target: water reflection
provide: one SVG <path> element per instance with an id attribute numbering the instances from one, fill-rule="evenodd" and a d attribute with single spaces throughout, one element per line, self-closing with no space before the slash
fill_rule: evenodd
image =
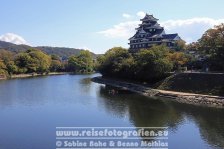
<path id="1" fill-rule="evenodd" d="M 108 113 L 112 113 L 120 117 L 129 117 L 129 119 L 135 127 L 169 127 L 169 131 L 175 133 L 181 125 L 187 121 L 193 121 L 197 126 L 204 141 L 211 145 L 213 147 L 224 147 L 224 109 L 219 109 L 203 107 L 182 104 L 170 101 L 162 100 L 157 100 L 134 94 L 134 93 L 118 91 L 118 94 L 110 94 L 111 89 L 117 89 L 107 86 L 101 86 L 99 92 L 101 97 L 103 97 L 100 102 L 107 111 Z"/>
<path id="2" fill-rule="evenodd" d="M 15 148 L 15 146 L 20 146 L 20 148 L 31 148 L 33 149 L 40 148 L 44 149 L 55 148 L 55 127 L 60 126 L 70 126 L 74 127 L 85 126 L 89 127 L 93 126 L 100 127 L 98 126 L 123 127 L 127 126 L 142 127 L 169 127 L 169 148 L 215 148 L 224 147 L 224 109 L 207 108 L 181 104 L 167 100 L 158 100 L 144 97 L 130 92 L 122 91 L 106 86 L 93 83 L 90 79 L 97 75 L 64 75 L 60 76 L 41 77 L 0 81 L 0 117 L 1 121 L 0 128 L 0 148 L 8 149 Z"/>

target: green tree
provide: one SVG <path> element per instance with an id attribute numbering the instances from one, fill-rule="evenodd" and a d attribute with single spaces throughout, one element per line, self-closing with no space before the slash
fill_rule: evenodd
<path id="1" fill-rule="evenodd" d="M 62 70 L 63 68 L 61 61 L 57 60 L 53 60 L 51 61 L 50 70 L 52 72 L 57 72 Z"/>
<path id="2" fill-rule="evenodd" d="M 0 75 L 4 75 L 7 76 L 7 68 L 3 61 L 3 60 L 0 59 Z"/>
<path id="3" fill-rule="evenodd" d="M 177 51 L 181 51 L 186 50 L 187 46 L 186 47 L 186 42 L 183 40 L 180 40 L 176 41 L 176 49 Z"/>
<path id="4" fill-rule="evenodd" d="M 13 60 L 14 54 L 12 52 L 2 49 L 0 49 L 0 59 L 4 61 L 5 64 L 8 62 Z"/>
<path id="5" fill-rule="evenodd" d="M 15 61 L 16 64 L 19 68 L 19 72 L 22 73 L 30 73 L 34 72 L 41 73 L 48 72 L 51 64 L 51 57 L 47 55 L 41 51 L 40 50 L 36 50 L 30 49 L 32 50 L 29 50 L 24 53 L 20 53 L 16 56 Z"/>
<path id="6" fill-rule="evenodd" d="M 134 54 L 130 54 L 128 50 L 120 47 L 116 47 L 109 50 L 103 55 L 97 58 L 99 72 L 104 76 L 123 77 L 121 78 L 152 81 L 157 81 L 155 80 L 160 79 L 166 75 L 166 72 L 169 72 L 172 68 L 172 63 L 168 57 L 169 53 L 169 49 L 165 46 L 155 46 L 149 49 L 144 49 Z"/>
<path id="7" fill-rule="evenodd" d="M 221 25 L 216 26 L 213 28 L 208 30 L 204 33 L 202 37 L 199 41 L 200 46 L 200 50 L 204 52 L 207 55 L 208 59 L 210 65 L 212 70 L 219 70 L 224 71 L 224 24 L 219 24 Z"/>
<path id="8" fill-rule="evenodd" d="M 28 70 L 28 66 L 31 62 L 31 58 L 29 54 L 27 53 L 20 53 L 16 55 L 15 59 L 15 63 L 18 67 L 18 73 L 26 73 Z"/>
<path id="9" fill-rule="evenodd" d="M 173 66 L 172 63 L 168 57 L 169 53 L 169 49 L 165 46 L 153 46 L 152 48 L 148 49 L 141 50 L 141 51 L 137 53 L 135 57 L 136 65 L 135 67 L 137 71 L 136 70 L 136 74 L 137 78 L 145 80 L 154 81 L 156 81 L 161 78 L 166 76 L 166 73 L 171 71 Z"/>
<path id="10" fill-rule="evenodd" d="M 17 73 L 18 73 L 18 67 L 15 65 L 14 61 L 9 61 L 6 66 L 7 68 L 8 73 L 11 75 Z"/>
<path id="11" fill-rule="evenodd" d="M 131 55 L 128 51 L 127 49 L 120 47 L 115 47 L 107 51 L 104 55 L 99 57 L 97 61 L 98 61 L 98 68 L 99 72 L 103 74 L 104 75 L 116 75 L 121 76 L 122 74 L 120 73 L 124 73 L 125 70 L 130 70 L 127 68 L 132 66 L 128 63 L 131 62 L 133 62 L 133 59 Z M 126 73 L 127 75 L 127 72 Z"/>
<path id="12" fill-rule="evenodd" d="M 188 61 L 189 63 L 190 57 L 188 57 L 185 53 L 181 52 L 172 52 L 174 53 L 170 53 L 168 56 L 169 60 L 173 63 L 174 69 L 175 70 L 176 70 L 180 67 L 185 65 L 185 63 L 186 65 Z"/>
<path id="13" fill-rule="evenodd" d="M 39 50 L 31 50 L 29 53 L 30 57 L 31 55 L 32 60 L 30 65 L 31 67 L 29 68 L 33 68 L 33 71 L 39 73 L 41 73 L 48 72 L 51 64 L 51 57 Z"/>
<path id="14" fill-rule="evenodd" d="M 93 66 L 94 66 L 93 62 L 93 58 L 91 53 L 87 50 L 83 50 L 83 52 L 82 50 L 78 56 L 71 56 L 68 61 L 69 72 L 70 71 L 77 73 L 88 73 L 93 72 Z"/>

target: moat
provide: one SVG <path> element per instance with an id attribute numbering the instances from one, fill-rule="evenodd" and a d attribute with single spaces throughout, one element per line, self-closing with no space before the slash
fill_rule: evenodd
<path id="1" fill-rule="evenodd" d="M 55 133 L 56 127 L 121 127 L 168 127 L 169 134 L 168 138 L 169 148 L 219 148 L 224 147 L 224 109 L 211 108 L 184 104 L 166 100 L 158 100 L 149 98 L 130 92 L 122 92 L 114 88 L 92 82 L 91 78 L 98 76 L 98 73 L 93 75 L 69 75 L 51 76 L 6 80 L 0 80 L 0 117 L 1 121 L 0 134 L 0 148 L 9 149 L 16 148 L 23 149 L 27 148 L 38 149 L 46 149 L 55 148 Z M 111 95 L 111 90 L 117 91 Z"/>

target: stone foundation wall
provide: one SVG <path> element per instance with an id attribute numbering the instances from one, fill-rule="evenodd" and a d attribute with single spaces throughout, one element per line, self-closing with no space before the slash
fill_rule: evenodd
<path id="1" fill-rule="evenodd" d="M 152 97 L 162 97 L 165 99 L 169 99 L 174 100 L 178 102 L 183 103 L 198 105 L 213 107 L 224 108 L 224 97 L 218 96 L 214 96 L 198 94 L 188 93 L 179 92 L 169 91 L 154 89 L 140 85 L 132 83 L 130 83 L 122 81 L 118 81 L 110 79 L 108 79 L 100 77 L 96 77 L 92 79 L 92 81 L 98 83 L 113 86 L 124 90 L 128 90 L 133 92 L 138 93 L 145 96 Z"/>

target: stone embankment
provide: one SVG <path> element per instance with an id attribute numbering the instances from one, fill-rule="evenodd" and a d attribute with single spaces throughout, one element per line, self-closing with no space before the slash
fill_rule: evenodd
<path id="1" fill-rule="evenodd" d="M 6 79 L 5 75 L 1 75 L 0 73 L 0 80 L 2 80 Z"/>
<path id="2" fill-rule="evenodd" d="M 50 72 L 52 73 L 44 74 L 39 74 L 35 73 L 23 74 L 12 75 L 8 77 L 7 77 L 4 75 L 0 75 L 0 80 L 12 79 L 19 78 L 27 78 L 31 77 L 46 76 L 56 75 L 60 75 L 69 74 L 66 72 Z"/>
<path id="3" fill-rule="evenodd" d="M 91 80 L 94 82 L 111 86 L 119 88 L 123 90 L 128 90 L 133 92 L 138 93 L 145 96 L 152 97 L 163 97 L 163 99 L 169 99 L 174 100 L 178 102 L 183 103 L 198 105 L 213 107 L 224 108 L 224 97 L 218 96 L 214 96 L 198 94 L 188 93 L 179 92 L 162 90 L 154 89 L 141 85 L 127 82 L 110 79 L 100 77 L 96 77 Z"/>
<path id="4" fill-rule="evenodd" d="M 31 73 L 29 74 L 22 74 L 14 75 L 10 76 L 10 79 L 19 78 L 24 78 L 33 77 L 44 76 L 59 75 L 63 75 L 68 73 L 65 72 L 50 72 L 52 73 L 44 74 Z"/>

